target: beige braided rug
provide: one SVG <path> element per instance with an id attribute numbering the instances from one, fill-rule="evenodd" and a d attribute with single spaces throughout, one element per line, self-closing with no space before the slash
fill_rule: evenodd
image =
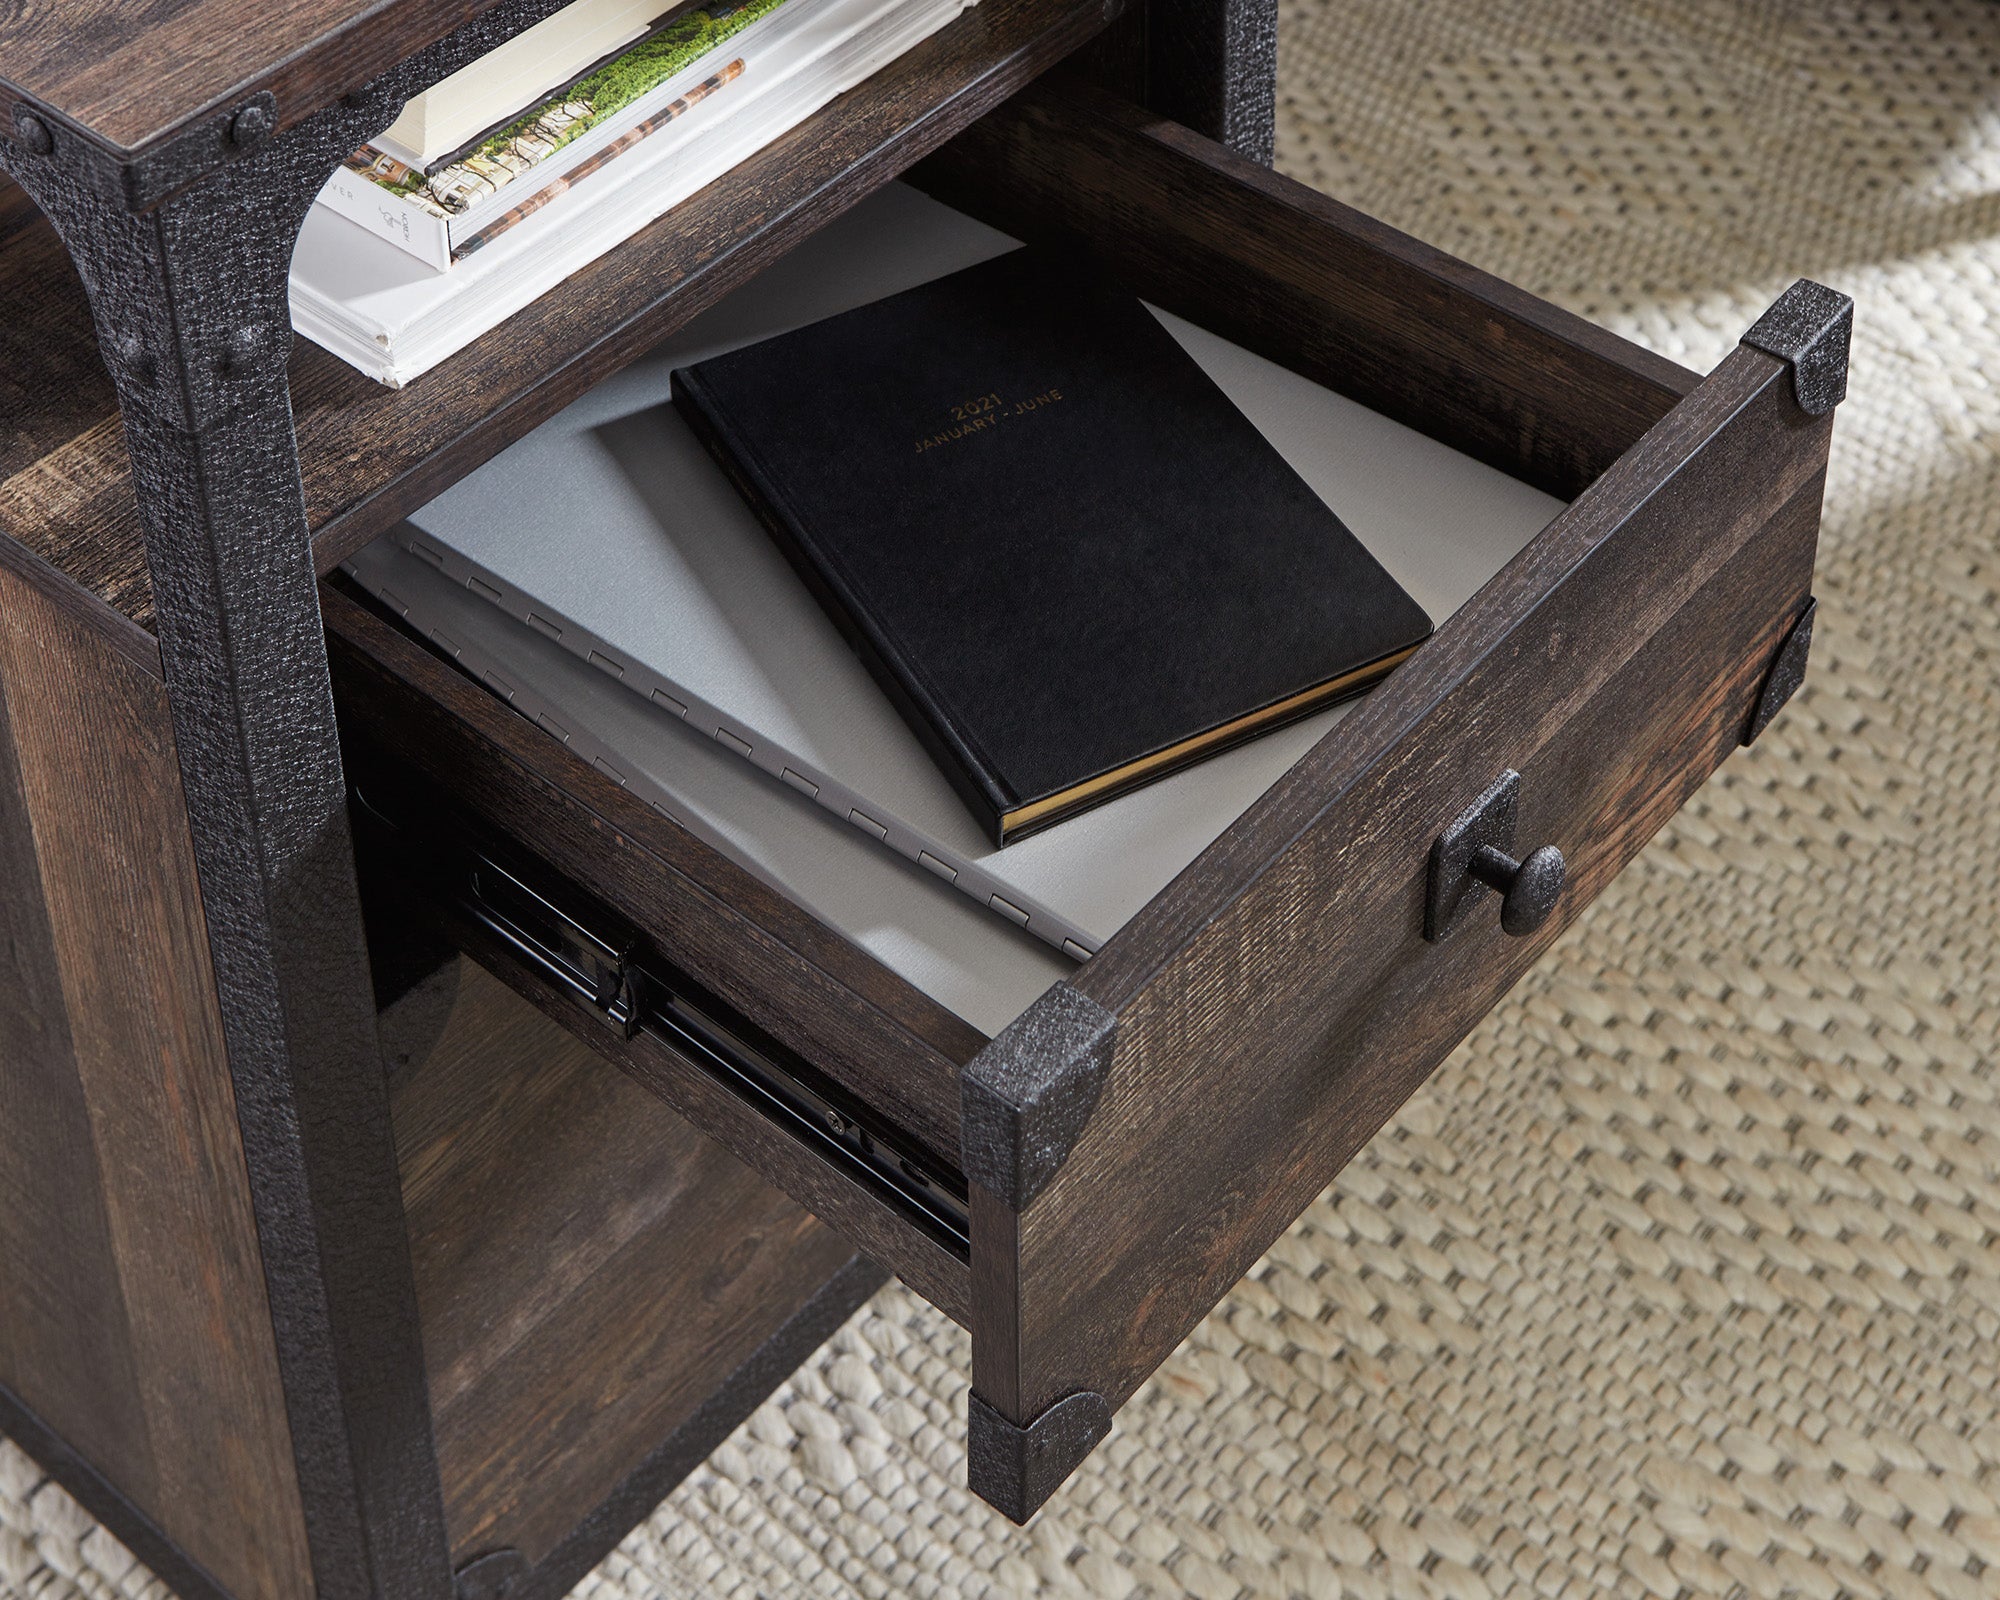
<path id="1" fill-rule="evenodd" d="M 1283 28 L 1281 165 L 1365 209 L 1705 370 L 1793 276 L 1812 274 L 1858 299 L 1852 392 L 1839 420 L 1818 587 L 1823 613 L 1808 689 L 1754 751 L 1739 754 L 1122 1413 L 1114 1435 L 1028 1532 L 1015 1531 L 961 1490 L 967 1339 L 907 1292 L 886 1290 L 582 1586 L 585 1600 L 813 1595 L 1324 1597 L 2000 1595 L 2000 995 L 1992 948 L 2000 927 L 2000 554 L 2000 7 L 1863 0 L 1289 0 Z M 0 1591 L 17 1600 L 144 1593 L 149 1579 L 10 1447 L 0 1444 Z"/>

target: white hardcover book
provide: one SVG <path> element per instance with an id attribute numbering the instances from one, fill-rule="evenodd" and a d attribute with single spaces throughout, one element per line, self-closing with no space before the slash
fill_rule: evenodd
<path id="1" fill-rule="evenodd" d="M 455 353 L 946 25 L 967 8 L 967 0 L 791 0 L 776 16 L 791 18 L 792 26 L 727 93 L 705 101 L 618 159 L 606 185 L 579 184 L 444 273 L 434 273 L 401 249 L 320 206 L 312 208 L 294 254 L 289 285 L 294 329 L 359 370 L 396 388 Z"/>
<path id="2" fill-rule="evenodd" d="M 431 215 L 371 181 L 368 177 L 344 165 L 336 169 L 315 199 L 313 213 L 327 212 L 386 241 L 434 273 L 443 273 L 451 267 L 450 242 L 447 220 Z"/>
<path id="3" fill-rule="evenodd" d="M 631 103 L 509 180 L 473 199 L 461 211 L 449 212 L 416 197 L 400 194 L 345 164 L 327 181 L 316 202 L 390 240 L 437 272 L 449 270 L 455 259 L 490 244 L 551 198 L 551 190 L 585 181 L 604 186 L 619 181 L 617 167 L 646 138 L 655 137 L 710 96 L 734 86 L 760 54 L 777 47 L 791 29 L 789 3 L 758 17 Z M 557 123 L 569 120 L 563 107 L 550 112 Z"/>
<path id="4" fill-rule="evenodd" d="M 376 147 L 420 171 L 643 35 L 670 7 L 670 0 L 575 0 L 407 101 L 391 126 L 374 141 Z"/>
<path id="5" fill-rule="evenodd" d="M 995 847 L 749 510 L 666 401 L 669 370 L 848 309 L 1000 253 L 1011 239 L 894 184 L 821 232 L 662 346 L 478 469 L 387 537 L 600 672 L 996 914 L 1077 957 L 1094 951 L 1347 713 L 1343 705 L 1267 735 L 1002 849 Z M 1310 485 L 1434 618 L 1454 612 L 1561 509 L 1559 501 L 1179 319 L 1155 314 Z"/>

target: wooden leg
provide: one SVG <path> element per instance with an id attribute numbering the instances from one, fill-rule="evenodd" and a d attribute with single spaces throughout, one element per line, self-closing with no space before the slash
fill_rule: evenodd
<path id="1" fill-rule="evenodd" d="M 230 162 L 144 213 L 126 209 L 124 187 L 67 142 L 10 157 L 17 177 L 61 232 L 83 279 L 119 397 L 151 571 L 180 793 L 160 797 L 189 824 L 208 949 L 289 1414 L 297 1481 L 320 1600 L 447 1594 L 450 1585 L 408 1253 L 348 835 L 345 797 L 285 371 L 291 342 L 286 281 L 292 240 L 326 173 L 368 128 L 362 113 L 338 107 Z"/>

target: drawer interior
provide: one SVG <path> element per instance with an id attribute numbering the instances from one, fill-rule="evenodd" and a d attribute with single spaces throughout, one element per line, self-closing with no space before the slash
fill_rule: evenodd
<path id="1" fill-rule="evenodd" d="M 1334 507 L 1433 611 L 1439 633 L 1372 694 L 1202 819 L 1207 834 L 1112 919 L 1084 960 L 1001 919 L 682 723 L 632 762 L 632 691 L 469 593 L 449 560 L 407 568 L 410 595 L 333 578 L 322 593 L 348 762 L 406 879 L 430 882 L 463 947 L 536 1005 L 973 1333 L 972 1479 L 981 1494 L 1025 1517 L 1107 1428 L 1113 1410 L 1739 740 L 1808 593 L 1831 418 L 1802 408 L 1787 360 L 1746 346 L 1704 380 L 1136 109 L 1072 84 L 1035 89 L 975 125 L 913 175 L 951 213 L 893 194 L 851 217 L 815 267 L 810 244 L 684 334 L 759 327 L 790 282 L 805 321 L 828 282 L 885 262 L 908 283 L 951 268 L 950 248 L 992 248 L 974 222 L 1080 251 L 1161 310 L 1226 343 L 1268 430 L 1295 430 Z M 1423 935 L 1427 853 L 1444 828 L 1505 771 L 1518 772 L 1521 844 L 1560 843 L 1572 875 L 1554 914 L 1524 938 L 1486 927 L 1434 944 Z M 582 401 L 568 437 L 656 407 L 669 350 Z M 911 1166 L 963 1208 L 944 1218 L 896 1175 Z M 483 882 L 517 909 L 496 921 Z M 536 438 L 563 449 L 563 417 Z"/>
<path id="2" fill-rule="evenodd" d="M 1066 968 L 1023 953 L 1010 922 L 1075 959 L 1094 952 L 1350 710 L 1340 705 L 1091 812 L 1061 829 L 998 850 L 980 831 L 718 469 L 667 404 L 671 369 L 990 257 L 1016 241 L 900 184 L 876 194 L 697 323 L 468 477 L 354 561 L 354 575 L 383 604 L 570 748 L 815 912 L 985 1033 L 995 1033 Z M 1454 613 L 1561 510 L 1561 501 L 1181 319 L 1162 312 L 1161 321 L 1434 618 Z M 875 837 L 865 851 L 839 850 L 800 825 L 798 796 L 808 784 L 821 811 Z M 948 916 L 930 880 L 950 872 L 952 887 L 977 906 L 1000 896 L 1007 920 Z M 921 879 L 895 871 L 893 857 L 931 867 Z M 664 653 L 680 667 L 668 677 L 651 664 Z"/>

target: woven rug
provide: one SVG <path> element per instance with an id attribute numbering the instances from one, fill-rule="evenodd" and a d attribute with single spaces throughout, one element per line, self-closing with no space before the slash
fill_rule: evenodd
<path id="1" fill-rule="evenodd" d="M 1809 686 L 1759 745 L 1731 762 L 1121 1413 L 1114 1435 L 1024 1533 L 962 1491 L 966 1337 L 904 1290 L 879 1294 L 579 1589 L 581 1600 L 811 1596 L 1339 1597 L 2000 1595 L 2000 993 L 1993 948 L 2000 926 L 2000 396 L 2000 7 L 1866 0 L 1286 0 L 1279 161 L 1304 180 L 1705 371 L 1794 276 L 1827 280 L 1858 299 L 1851 394 L 1838 423 L 1818 582 L 1822 608 Z M 137 1595 L 157 1586 L 10 1447 L 0 1444 L 0 1590 L 14 1600 Z"/>

